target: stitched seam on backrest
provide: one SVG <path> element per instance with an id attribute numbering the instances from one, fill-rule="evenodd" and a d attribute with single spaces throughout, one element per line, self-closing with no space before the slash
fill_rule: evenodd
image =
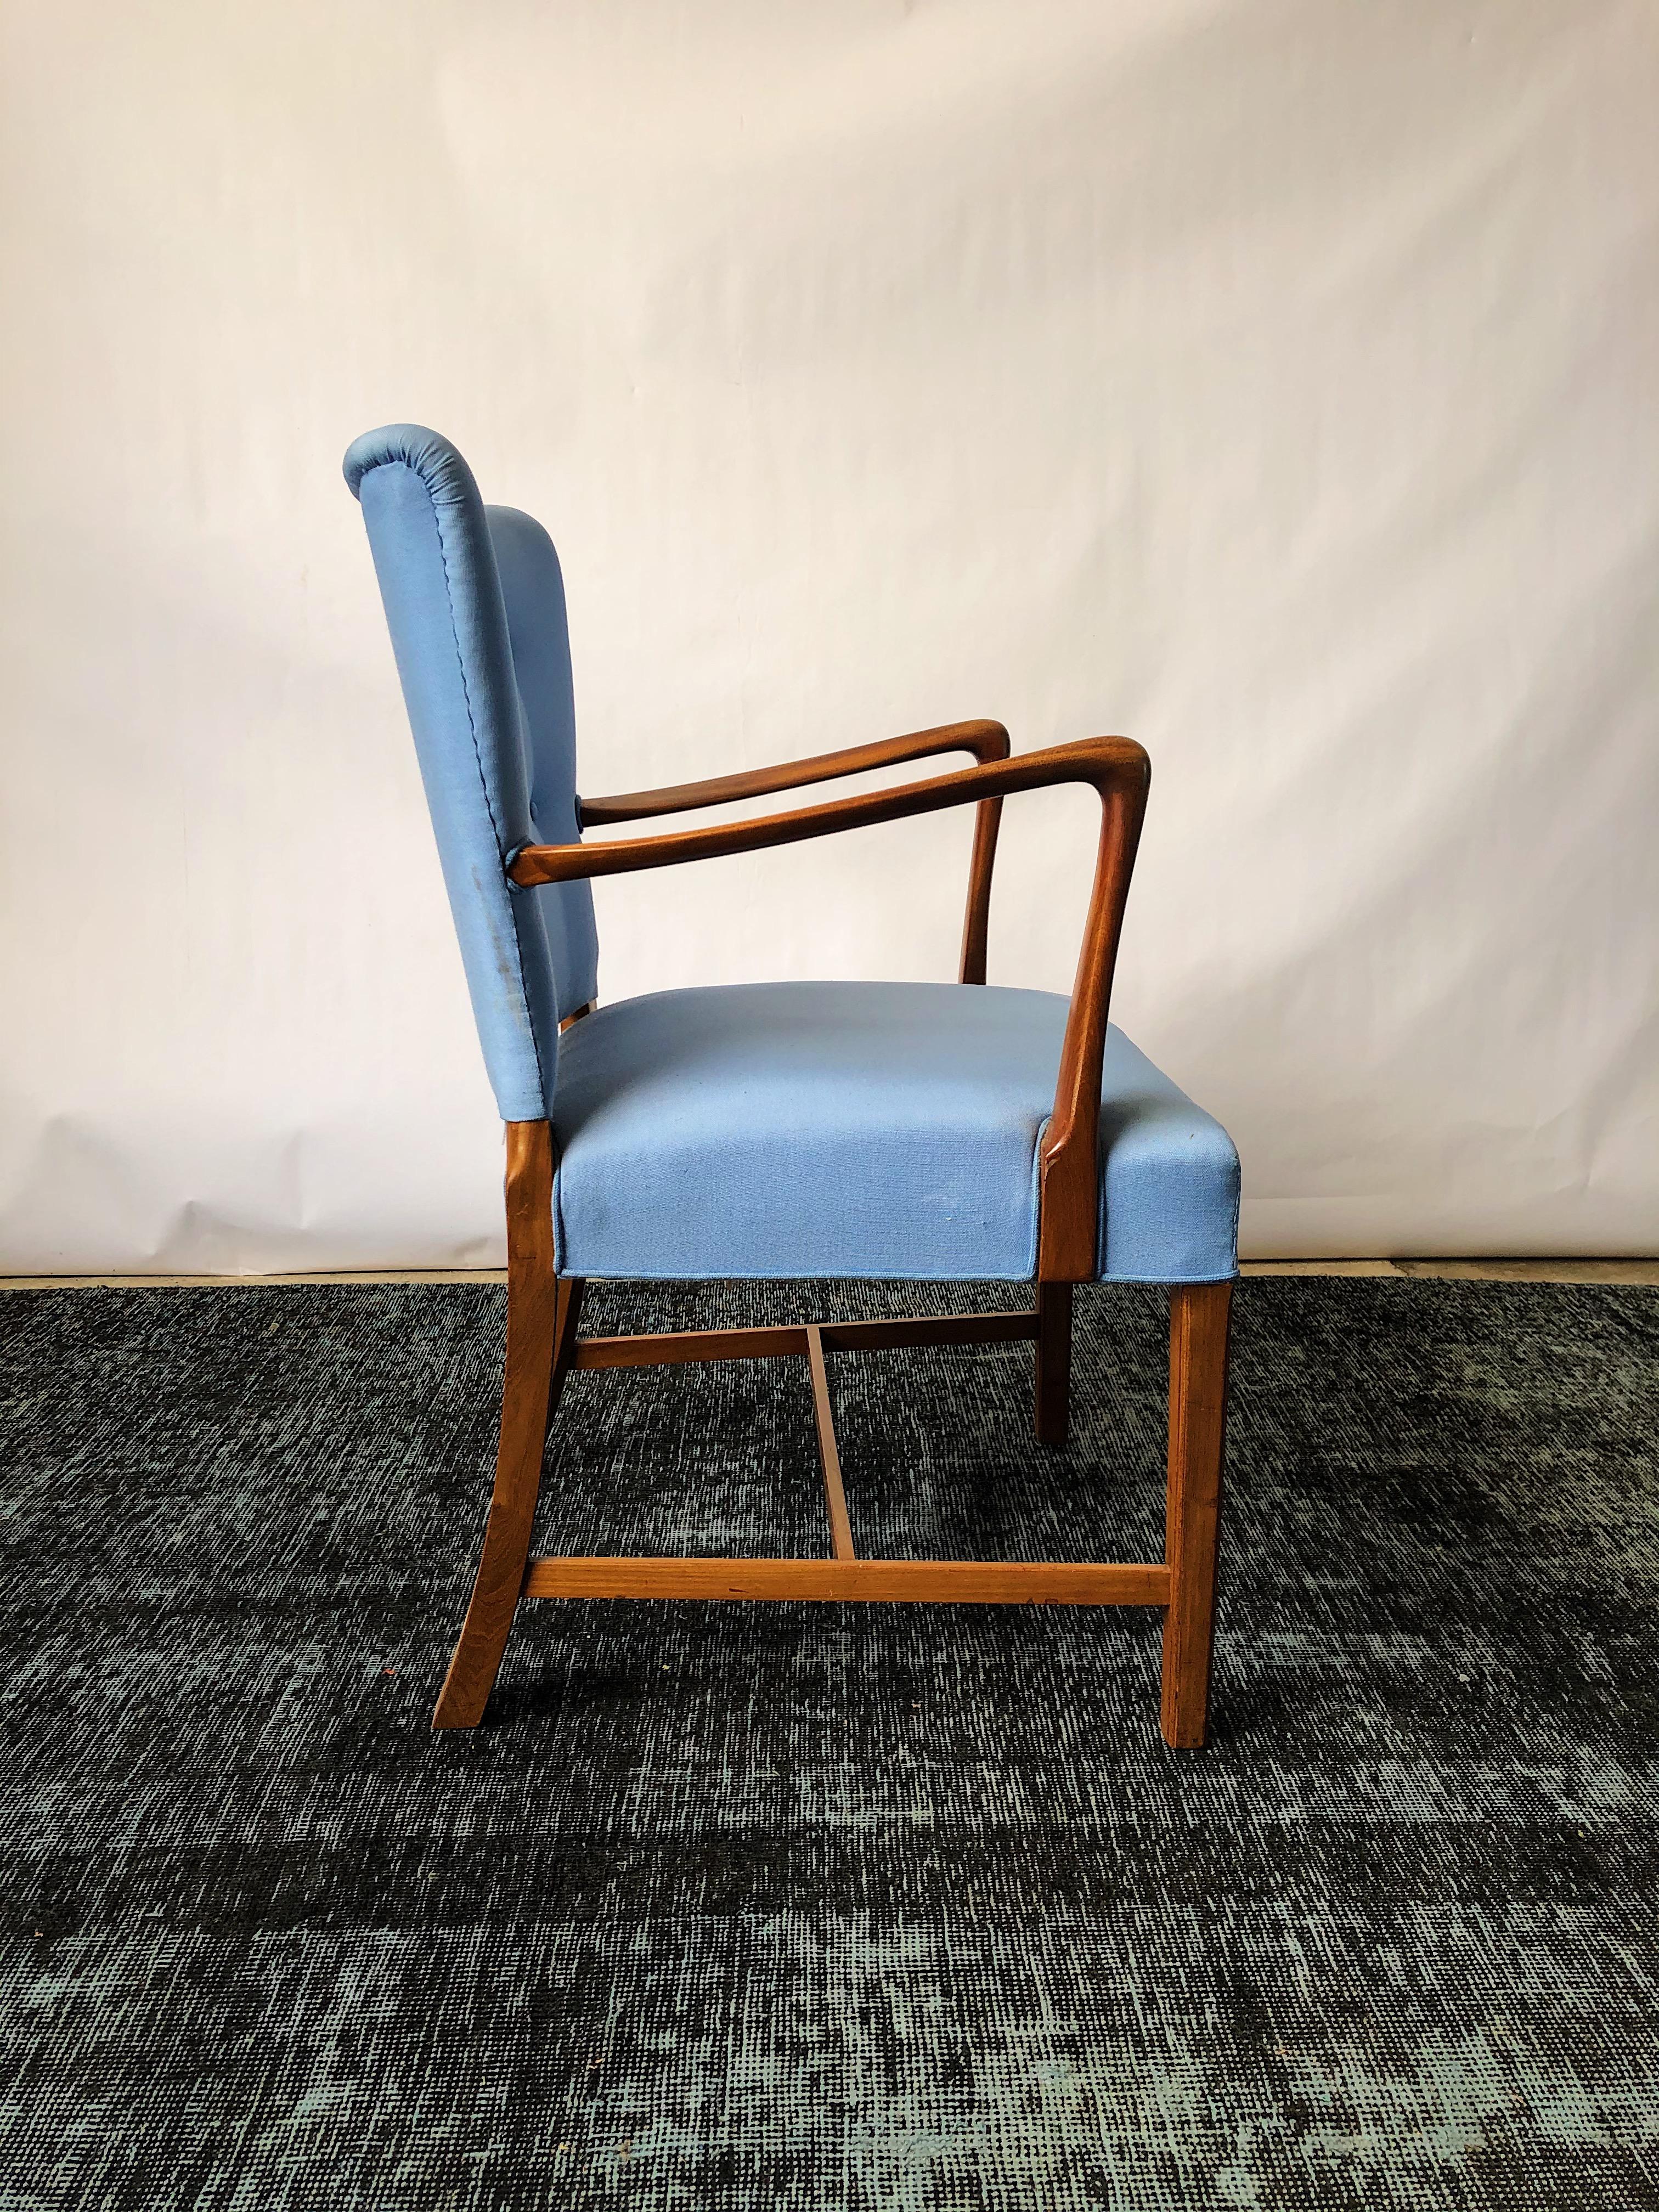
<path id="1" fill-rule="evenodd" d="M 456 616 L 444 530 L 438 507 L 430 488 L 422 478 L 436 532 L 452 624 L 452 641 L 455 649 L 477 769 L 499 859 L 502 857 L 502 838 L 483 769 L 476 721 Z M 508 902 L 518 984 L 537 1066 L 543 1115 L 548 1112 L 549 1085 L 526 979 L 516 916 L 512 909 L 512 889 L 509 884 Z"/>

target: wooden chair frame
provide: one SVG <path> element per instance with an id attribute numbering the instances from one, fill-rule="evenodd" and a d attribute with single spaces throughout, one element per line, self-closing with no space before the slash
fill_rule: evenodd
<path id="1" fill-rule="evenodd" d="M 1049 1120 L 1038 1162 L 1038 1256 L 1034 1306 L 1019 1311 L 612 1338 L 578 1337 L 583 1282 L 557 1273 L 552 1221 L 553 1140 L 545 1120 L 507 1123 L 508 1321 L 501 1428 L 493 1492 L 474 1590 L 434 1717 L 434 1728 L 473 1727 L 482 1719 L 520 1599 L 550 1597 L 752 1598 L 1127 1605 L 1158 1608 L 1164 1615 L 1161 1733 L 1174 1747 L 1201 1747 L 1207 1724 L 1225 1410 L 1231 1283 L 1171 1286 L 1165 1558 L 1156 1564 L 861 1560 L 854 1549 L 827 1387 L 829 1356 L 904 1346 L 1031 1341 L 1035 1350 L 1035 1427 L 1044 1444 L 1063 1445 L 1068 1429 L 1073 1288 L 1097 1271 L 1100 1085 L 1113 970 L 1151 771 L 1146 753 L 1126 738 L 1102 738 L 1011 757 L 1006 732 L 995 722 L 968 722 L 708 781 L 581 802 L 580 826 L 607 825 L 731 803 L 955 750 L 973 752 L 977 764 L 927 780 L 747 821 L 592 844 L 522 848 L 507 871 L 518 885 L 575 880 L 774 847 L 968 803 L 977 808 L 959 980 L 983 984 L 991 879 L 1003 798 L 1070 781 L 1092 786 L 1102 805 L 1097 860 Z M 808 1360 L 832 1549 L 829 1559 L 532 1558 L 530 1547 L 547 1434 L 568 1373 L 585 1370 L 789 1356 Z"/>

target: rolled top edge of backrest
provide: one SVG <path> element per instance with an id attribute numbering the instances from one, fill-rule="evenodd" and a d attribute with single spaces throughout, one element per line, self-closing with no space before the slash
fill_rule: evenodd
<path id="1" fill-rule="evenodd" d="M 440 434 L 421 424 L 393 423 L 368 431 L 355 440 L 346 452 L 343 465 L 345 482 L 355 497 L 360 497 L 362 479 L 379 466 L 399 463 L 420 475 L 434 502 L 447 507 L 482 502 L 471 469 L 458 448 Z"/>

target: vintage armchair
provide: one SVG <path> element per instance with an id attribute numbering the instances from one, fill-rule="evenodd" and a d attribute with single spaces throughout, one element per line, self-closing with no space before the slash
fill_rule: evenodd
<path id="1" fill-rule="evenodd" d="M 507 1129 L 507 1327 L 498 1457 L 475 1584 L 433 1724 L 468 1728 L 481 1721 L 521 1598 L 781 1598 L 1136 1605 L 1163 1614 L 1162 1734 L 1172 1747 L 1201 1746 L 1206 1731 L 1239 1164 L 1228 1136 L 1107 1023 L 1114 963 L 1149 781 L 1146 754 L 1123 738 L 1099 738 L 1014 757 L 998 723 L 965 722 L 728 777 L 599 799 L 577 797 L 572 686 L 562 572 L 548 535 L 525 514 L 483 505 L 463 456 L 431 430 L 395 424 L 357 439 L 344 462 L 370 540 L 488 1071 Z M 1171 1312 L 1165 1558 L 1144 1565 L 885 1560 L 855 1554 L 830 1410 L 827 1359 L 865 1348 L 1029 1340 L 1035 1348 L 1035 1429 L 1048 1445 L 1066 1440 L 1073 1285 L 1094 1281 L 1169 1285 Z M 977 810 L 959 983 L 769 983 L 667 991 L 599 1007 L 591 878 L 750 851 L 968 804 Z M 531 1557 L 545 1439 L 566 1374 L 576 1370 L 785 1356 L 809 1362 L 832 1556 L 820 1559 Z M 616 1338 L 577 1334 L 587 1278 L 1000 1280 L 1032 1285 L 1031 1304 L 1005 1313 Z M 1006 796 L 1064 782 L 1091 787 L 1102 816 L 1095 875 L 1073 997 L 985 985 L 988 911 L 1000 805 Z M 719 826 L 583 843 L 581 831 L 722 805 L 957 750 L 975 764 L 900 786 Z"/>

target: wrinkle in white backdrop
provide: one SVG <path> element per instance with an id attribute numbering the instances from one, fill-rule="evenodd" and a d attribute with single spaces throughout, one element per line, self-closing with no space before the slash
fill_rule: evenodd
<path id="1" fill-rule="evenodd" d="M 8 9 L 6 474 L 0 1267 L 213 1270 L 470 1263 L 499 1256 L 500 1154 L 362 533 L 337 459 L 357 430 L 412 417 L 454 437 L 490 497 L 536 512 L 561 546 L 570 599 L 585 787 L 676 781 L 975 714 L 1004 719 L 1019 748 L 1122 729 L 1152 752 L 1155 784 L 1114 1005 L 1125 1028 L 1233 1129 L 1245 1162 L 1247 1253 L 1634 1252 L 1659 1249 L 1654 872 L 1659 370 L 1659 21 L 1647 5 L 1411 0 L 1393 7 L 838 0 L 805 10 L 722 0 L 227 10 L 178 0 L 141 14 L 78 0 Z M 599 886 L 603 994 L 767 975 L 951 975 L 969 831 L 964 817 Z M 1086 799 L 1065 793 L 1010 803 L 993 916 L 991 979 L 1068 988 L 1094 838 Z"/>

